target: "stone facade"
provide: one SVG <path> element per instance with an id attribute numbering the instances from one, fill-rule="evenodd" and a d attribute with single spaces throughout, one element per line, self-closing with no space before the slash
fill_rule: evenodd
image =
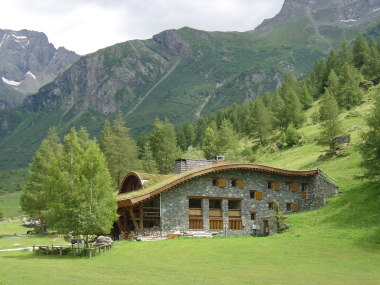
<path id="1" fill-rule="evenodd" d="M 269 208 L 268 203 L 278 202 L 282 211 L 287 214 L 298 211 L 314 210 L 323 207 L 326 203 L 327 197 L 336 196 L 338 192 L 337 187 L 329 182 L 319 174 L 301 177 L 289 176 L 244 170 L 234 170 L 230 171 L 223 171 L 198 177 L 178 185 L 168 191 L 161 193 L 161 229 L 164 234 L 176 231 L 189 231 L 189 197 L 201 198 L 203 225 L 203 230 L 215 232 L 219 235 L 253 234 L 252 228 L 254 224 L 258 227 L 257 234 L 264 234 L 264 219 L 269 222 L 269 234 L 273 234 L 277 231 L 274 219 L 275 211 Z M 214 198 L 222 198 L 223 230 L 209 230 L 209 201 Z M 229 198 L 240 201 L 242 230 L 229 230 L 228 205 Z M 224 187 L 216 186 L 212 181 L 216 178 L 225 178 L 227 182 Z M 279 190 L 268 189 L 268 181 L 279 183 Z M 252 198 L 251 191 L 262 192 L 262 200 Z M 243 187 L 238 187 L 231 182 L 236 179 L 243 181 Z M 251 219 L 251 213 L 255 213 L 255 220 Z"/>
<path id="2" fill-rule="evenodd" d="M 215 156 L 210 159 L 211 160 L 190 159 L 182 158 L 176 159 L 173 173 L 181 173 L 189 171 L 195 169 L 204 167 L 209 166 L 219 161 L 223 161 L 225 157 L 221 156 Z"/>

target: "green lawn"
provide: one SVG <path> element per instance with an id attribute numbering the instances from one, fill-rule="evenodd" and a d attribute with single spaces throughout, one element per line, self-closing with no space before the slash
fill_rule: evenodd
<path id="1" fill-rule="evenodd" d="M 0 195 L 0 210 L 3 214 L 4 217 L 15 217 L 19 216 L 23 214 L 21 210 L 20 203 L 21 190 L 20 192 L 16 192 L 7 194 Z"/>
<path id="2" fill-rule="evenodd" d="M 113 250 L 91 259 L 81 257 L 36 256 L 29 252 L 0 252 L 0 284 L 49 284 L 53 283 L 58 284 L 137 284 L 288 284 L 377 284 L 380 279 L 380 248 L 379 244 L 364 243 L 359 246 L 349 239 L 341 238 L 321 237 L 317 234 L 296 235 L 288 234 L 265 238 L 239 237 L 235 238 L 189 239 L 184 238 L 157 242 L 117 242 Z"/>

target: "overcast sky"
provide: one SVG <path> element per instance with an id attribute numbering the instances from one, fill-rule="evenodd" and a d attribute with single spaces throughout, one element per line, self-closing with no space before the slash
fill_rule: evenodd
<path id="1" fill-rule="evenodd" d="M 116 43 L 134 39 L 146 39 L 163 30 L 187 26 L 198 29 L 210 31 L 244 31 L 251 30 L 266 18 L 270 18 L 277 14 L 281 8 L 284 0 L 8 0 L 1 1 L 0 18 L 0 29 L 10 29 L 14 30 L 27 29 L 43 32 L 48 36 L 50 41 L 57 47 L 62 46 L 83 55 Z"/>

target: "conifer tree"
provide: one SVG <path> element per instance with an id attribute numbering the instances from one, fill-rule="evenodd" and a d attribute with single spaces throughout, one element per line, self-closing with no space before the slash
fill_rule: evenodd
<path id="1" fill-rule="evenodd" d="M 261 145 L 265 145 L 268 141 L 272 128 L 270 118 L 270 114 L 268 110 L 264 105 L 261 100 L 255 100 L 253 107 L 251 121 L 252 126 L 251 127 L 253 136 L 259 139 Z"/>
<path id="2" fill-rule="evenodd" d="M 29 179 L 23 190 L 20 201 L 22 209 L 24 212 L 35 218 L 39 216 L 40 222 L 40 231 L 44 233 L 48 212 L 51 210 L 50 203 L 53 193 L 51 186 L 54 181 L 52 181 L 51 174 L 53 170 L 52 163 L 60 152 L 62 148 L 60 141 L 55 129 L 51 128 L 46 138 L 42 142 L 32 161 L 29 166 Z"/>
<path id="3" fill-rule="evenodd" d="M 352 64 L 352 53 L 348 43 L 345 39 L 342 43 L 341 48 L 341 50 L 339 54 L 340 59 L 339 62 L 339 66 L 343 66 L 345 63 Z"/>
<path id="4" fill-rule="evenodd" d="M 367 121 L 368 130 L 362 134 L 363 143 L 360 147 L 360 151 L 363 158 L 361 165 L 364 169 L 364 176 L 369 179 L 380 183 L 380 119 L 380 96 L 376 95 L 375 102 Z"/>
<path id="5" fill-rule="evenodd" d="M 235 132 L 231 123 L 228 119 L 223 119 L 220 126 L 217 136 L 217 149 L 219 153 L 214 155 L 226 154 L 227 151 L 233 152 L 236 151 L 238 141 L 236 132 Z"/>
<path id="6" fill-rule="evenodd" d="M 280 121 L 280 126 L 283 131 L 285 131 L 287 127 L 291 124 L 292 124 L 297 128 L 298 128 L 303 124 L 306 119 L 305 115 L 302 109 L 302 105 L 299 100 L 299 99 L 294 90 L 288 90 L 288 91 L 284 93 L 284 104 L 282 109 L 280 113 L 281 114 Z"/>
<path id="7" fill-rule="evenodd" d="M 371 38 L 369 46 L 370 52 L 370 58 L 368 62 L 364 67 L 363 65 L 363 73 L 367 79 L 373 82 L 378 83 L 380 80 L 380 64 L 379 47 L 377 43 L 374 38 Z"/>
<path id="8" fill-rule="evenodd" d="M 152 131 L 150 137 L 150 146 L 153 153 L 153 156 L 157 164 L 160 174 L 166 174 L 172 172 L 174 164 L 175 159 L 177 159 L 180 154 L 180 150 L 177 146 L 177 142 L 175 133 L 173 125 L 168 121 L 163 122 L 159 120 L 156 120 Z"/>
<path id="9" fill-rule="evenodd" d="M 349 109 L 359 104 L 362 98 L 363 93 L 360 87 L 360 83 L 362 79 L 361 74 L 353 66 L 348 64 L 344 64 L 342 68 L 342 73 L 340 79 L 340 95 L 338 99 L 339 106 L 344 108 Z"/>
<path id="10" fill-rule="evenodd" d="M 363 35 L 359 35 L 355 40 L 354 42 L 353 51 L 353 62 L 355 67 L 359 69 L 360 69 L 364 66 L 369 63 L 370 59 L 370 52 L 368 44 L 366 40 Z"/>
<path id="11" fill-rule="evenodd" d="M 336 144 L 333 139 L 341 132 L 341 123 L 339 119 L 339 109 L 336 101 L 329 91 L 328 88 L 323 96 L 322 95 L 319 112 L 321 124 L 320 141 L 321 144 L 328 145 L 331 151 L 335 150 Z"/>
<path id="12" fill-rule="evenodd" d="M 202 140 L 201 148 L 203 152 L 206 159 L 208 159 L 213 156 L 218 155 L 220 155 L 218 148 L 218 134 L 216 125 L 213 121 L 206 129 Z"/>
<path id="13" fill-rule="evenodd" d="M 158 169 L 156 161 L 154 159 L 152 151 L 150 146 L 149 141 L 147 141 L 144 146 L 142 154 L 142 164 L 144 172 L 149 173 L 158 173 Z"/>
<path id="14" fill-rule="evenodd" d="M 126 126 L 125 120 L 121 112 L 118 112 L 111 125 L 107 120 L 105 123 L 100 138 L 100 143 L 101 149 L 105 155 L 108 167 L 114 182 L 114 186 L 118 187 L 126 173 L 133 170 L 137 170 L 141 169 L 141 163 L 138 159 L 138 151 L 136 143 L 129 135 L 129 130 Z"/>
<path id="15" fill-rule="evenodd" d="M 331 95 L 334 96 L 338 103 L 339 102 L 343 102 L 345 97 L 342 93 L 341 95 L 341 84 L 339 79 L 334 69 L 332 69 L 329 75 L 326 85 L 326 89 L 328 89 Z"/>
<path id="16" fill-rule="evenodd" d="M 283 99 L 281 97 L 278 92 L 275 92 L 275 94 L 273 98 L 272 103 L 270 107 L 271 112 L 273 115 L 272 122 L 272 126 L 277 129 L 280 129 L 282 125 L 283 118 L 282 117 L 282 111 L 284 107 L 285 104 Z"/>
<path id="17" fill-rule="evenodd" d="M 308 87 L 306 83 L 303 83 L 300 91 L 299 98 L 304 110 L 308 109 L 312 106 L 313 102 L 313 99 L 311 95 Z"/>

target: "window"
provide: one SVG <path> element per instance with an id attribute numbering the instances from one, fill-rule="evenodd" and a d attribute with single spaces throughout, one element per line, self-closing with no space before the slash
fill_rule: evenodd
<path id="1" fill-rule="evenodd" d="M 209 202 L 209 209 L 221 209 L 221 204 L 222 200 L 214 200 L 210 199 Z"/>
<path id="2" fill-rule="evenodd" d="M 227 179 L 225 178 L 215 177 L 213 178 L 212 179 L 212 184 L 213 186 L 217 186 L 222 188 L 226 187 Z"/>
<path id="3" fill-rule="evenodd" d="M 268 202 L 268 209 L 270 210 L 274 210 L 274 202 Z"/>
<path id="4" fill-rule="evenodd" d="M 275 182 L 271 181 L 267 181 L 267 185 L 268 189 L 273 189 L 273 183 Z"/>
<path id="5" fill-rule="evenodd" d="M 291 208 L 292 204 L 293 203 L 286 203 L 286 210 L 287 212 L 291 212 L 292 210 L 292 206 Z"/>
<path id="6" fill-rule="evenodd" d="M 307 191 L 307 183 L 302 183 L 301 186 L 301 191 L 303 192 Z"/>
<path id="7" fill-rule="evenodd" d="M 240 201 L 238 200 L 228 200 L 228 209 L 231 210 L 240 210 Z"/>
<path id="8" fill-rule="evenodd" d="M 202 200 L 200 199 L 189 199 L 189 208 L 200 209 L 202 208 Z"/>
<path id="9" fill-rule="evenodd" d="M 237 187 L 237 180 L 235 179 L 231 179 L 231 186 L 233 187 Z"/>
<path id="10" fill-rule="evenodd" d="M 267 183 L 268 189 L 272 189 L 277 191 L 280 190 L 280 183 L 278 182 L 271 181 L 267 181 Z"/>
<path id="11" fill-rule="evenodd" d="M 256 220 L 256 212 L 251 212 L 250 216 L 251 214 L 251 220 Z"/>
<path id="12" fill-rule="evenodd" d="M 263 192 L 262 192 L 255 190 L 251 190 L 250 193 L 250 197 L 251 199 L 262 200 L 263 198 Z"/>

